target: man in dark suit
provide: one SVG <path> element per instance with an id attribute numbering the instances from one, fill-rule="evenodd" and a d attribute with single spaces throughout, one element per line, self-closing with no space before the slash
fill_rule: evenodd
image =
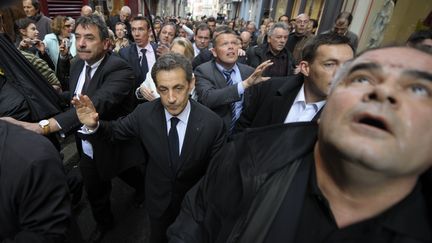
<path id="1" fill-rule="evenodd" d="M 139 95 L 138 89 L 140 85 L 146 78 L 147 73 L 150 71 L 156 61 L 157 57 L 156 52 L 156 46 L 149 42 L 150 26 L 149 20 L 142 16 L 138 16 L 133 18 L 131 22 L 131 29 L 133 37 L 134 37 L 135 43 L 128 46 L 124 48 L 120 49 L 119 54 L 123 59 L 127 61 L 132 68 L 134 72 L 136 77 L 134 85 L 135 90 Z"/>
<path id="2" fill-rule="evenodd" d="M 115 141 L 133 138 L 139 138 L 148 156 L 146 180 L 146 205 L 150 217 L 151 231 L 151 242 L 157 243 L 166 242 L 166 229 L 172 223 L 179 212 L 181 203 L 185 193 L 204 175 L 209 161 L 222 145 L 225 137 L 225 132 L 222 120 L 215 114 L 207 108 L 189 98 L 189 94 L 193 87 L 192 67 L 189 61 L 182 55 L 171 53 L 161 57 L 152 69 L 152 77 L 155 82 L 160 98 L 150 102 L 139 105 L 132 113 L 125 117 L 113 122 L 100 121 L 95 109 L 86 96 L 75 97 L 72 102 L 76 107 L 78 116 L 82 123 L 90 130 L 96 130 L 95 136 L 90 136 L 98 139 Z"/>
<path id="3" fill-rule="evenodd" d="M 321 110 L 324 105 L 331 82 L 337 69 L 343 64 L 354 57 L 354 52 L 348 38 L 331 33 L 316 36 L 307 43 L 302 53 L 303 59 L 299 62 L 300 74 L 295 76 L 273 78 L 266 82 L 252 88 L 250 94 L 250 101 L 242 113 L 235 127 L 235 133 L 240 132 L 247 128 L 254 127 L 258 127 L 275 124 L 304 121 L 309 121 L 313 119 L 317 119 Z"/>
<path id="4" fill-rule="evenodd" d="M 252 67 L 256 67 L 264 61 L 267 60 L 272 60 L 273 65 L 266 70 L 264 74 L 265 76 L 274 77 L 288 76 L 294 74 L 295 64 L 292 54 L 285 46 L 288 38 L 289 32 L 288 27 L 286 24 L 278 22 L 278 23 L 273 24 L 268 33 L 267 42 L 257 46 L 252 47 L 247 50 L 247 64 Z"/>
<path id="5" fill-rule="evenodd" d="M 432 55 L 409 47 L 388 47 L 366 51 L 347 65 L 343 66 L 337 74 L 319 123 L 319 132 L 316 122 L 282 124 L 258 129 L 252 129 L 238 136 L 224 147 L 212 162 L 207 174 L 200 183 L 188 192 L 180 215 L 167 232 L 171 242 L 252 242 L 257 243 L 276 242 L 432 242 L 432 191 L 430 177 L 432 166 L 432 153 L 428 144 L 432 144 L 432 131 L 429 124 L 432 119 L 432 70 Z"/>
<path id="6" fill-rule="evenodd" d="M 196 83 L 196 90 L 198 97 L 198 101 L 208 107 L 220 116 L 223 120 L 230 133 L 242 110 L 243 104 L 247 99 L 244 95 L 246 90 L 256 84 L 269 79 L 261 76 L 263 71 L 272 64 L 269 60 L 257 67 L 255 71 L 249 66 L 237 63 L 238 55 L 238 49 L 240 48 L 239 41 L 235 32 L 229 29 L 221 32 L 213 38 L 213 48 L 212 50 L 215 60 L 202 64 L 195 69 Z"/>
<path id="7" fill-rule="evenodd" d="M 56 242 L 64 242 L 71 215 L 71 207 L 68 189 L 61 159 L 54 146 L 46 139 L 41 136 L 17 126 L 0 120 L 0 237 L 0 242 L 31 242 L 35 243 Z"/>
<path id="8" fill-rule="evenodd" d="M 98 109 L 100 117 L 105 120 L 113 120 L 126 115 L 134 109 L 133 87 L 134 81 L 133 71 L 124 60 L 108 53 L 109 42 L 107 26 L 100 17 L 94 15 L 90 17 L 81 17 L 77 20 L 75 33 L 77 42 L 77 51 L 80 59 L 71 66 L 71 79 L 70 87 L 72 92 L 70 98 L 76 94 L 85 93 L 90 97 Z M 97 227 L 90 237 L 90 241 L 96 242 L 101 240 L 106 232 L 114 227 L 114 219 L 110 206 L 111 178 L 120 175 L 126 182 L 137 190 L 137 200 L 142 201 L 144 192 L 144 179 L 142 173 L 137 166 L 144 162 L 144 154 L 137 140 L 130 140 L 117 143 L 110 143 L 100 140 L 80 139 L 77 141 L 82 149 L 80 167 L 93 215 L 97 223 Z M 55 132 L 65 134 L 76 131 L 81 125 L 74 108 L 72 108 L 49 119 L 34 123 L 16 122 L 19 124 L 37 133 L 46 135 Z"/>

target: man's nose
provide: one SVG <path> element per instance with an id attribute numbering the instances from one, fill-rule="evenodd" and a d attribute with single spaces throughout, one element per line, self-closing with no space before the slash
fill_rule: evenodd
<path id="1" fill-rule="evenodd" d="M 398 106 L 399 102 L 397 98 L 396 91 L 395 87 L 392 87 L 391 85 L 383 83 L 384 84 L 376 84 L 365 96 L 365 100 L 368 101 L 375 101 L 385 103 L 387 103 L 393 106 Z"/>

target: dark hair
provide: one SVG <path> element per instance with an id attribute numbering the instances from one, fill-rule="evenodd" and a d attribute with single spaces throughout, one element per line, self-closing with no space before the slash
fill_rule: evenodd
<path id="1" fill-rule="evenodd" d="M 177 37 L 178 33 L 177 25 L 175 23 L 171 22 L 166 22 L 168 23 L 164 23 L 161 27 L 159 35 L 160 35 L 160 34 L 162 31 L 164 27 L 168 26 L 172 26 L 174 29 L 175 33 L 174 38 Z"/>
<path id="2" fill-rule="evenodd" d="M 212 16 L 211 16 L 207 18 L 207 23 L 210 22 L 216 22 L 216 19 Z"/>
<path id="3" fill-rule="evenodd" d="M 130 21 L 130 23 L 134 21 L 145 21 L 147 24 L 147 29 L 150 29 L 150 23 L 149 19 L 143 16 L 137 16 L 133 17 Z"/>
<path id="4" fill-rule="evenodd" d="M 15 21 L 15 25 L 16 29 L 20 36 L 22 36 L 21 32 L 18 30 L 25 29 L 29 26 L 29 25 L 33 23 L 33 24 L 37 23 L 35 21 L 29 18 L 22 18 L 20 19 L 19 19 Z"/>
<path id="5" fill-rule="evenodd" d="M 419 31 L 413 32 L 410 36 L 407 41 L 407 44 L 414 46 L 418 44 L 424 40 L 427 39 L 432 39 L 432 30 L 421 30 Z"/>
<path id="6" fill-rule="evenodd" d="M 180 68 L 185 72 L 186 76 L 186 80 L 190 83 L 192 80 L 192 65 L 190 61 L 183 55 L 177 53 L 169 52 L 159 58 L 152 68 L 151 73 L 152 78 L 157 86 L 157 81 L 156 76 L 158 72 L 163 71 L 169 71 L 178 68 Z"/>
<path id="7" fill-rule="evenodd" d="M 209 30 L 210 34 L 210 38 L 212 34 L 212 33 L 209 27 L 206 23 L 202 23 L 198 25 L 195 30 L 195 37 L 198 33 L 198 30 Z"/>
<path id="8" fill-rule="evenodd" d="M 93 14 L 90 16 L 82 16 L 77 19 L 76 23 L 75 28 L 80 25 L 85 28 L 89 26 L 94 25 L 98 28 L 99 34 L 99 36 L 101 40 L 108 39 L 109 37 L 108 28 L 105 22 L 102 18 L 103 17 Z"/>
<path id="9" fill-rule="evenodd" d="M 284 14 L 285 15 L 281 15 L 278 19 L 278 22 L 281 22 L 281 18 L 283 17 L 287 17 L 288 19 L 289 20 L 290 20 L 288 15 Z"/>
<path id="10" fill-rule="evenodd" d="M 345 12 L 347 11 L 343 12 L 342 12 L 338 14 L 335 20 L 336 22 L 339 19 L 345 19 L 348 21 L 348 25 L 349 27 L 351 23 L 353 18 L 352 14 L 349 12 Z"/>
<path id="11" fill-rule="evenodd" d="M 312 38 L 306 42 L 302 52 L 301 60 L 307 61 L 307 62 L 311 63 L 313 62 L 316 55 L 316 52 L 320 45 L 332 45 L 345 44 L 351 46 L 349 47 L 353 50 L 353 54 L 355 51 L 348 37 L 344 36 L 341 36 L 337 34 L 332 32 L 333 33 L 320 34 Z"/>
<path id="12" fill-rule="evenodd" d="M 215 33 L 217 33 L 214 37 L 213 35 L 212 43 L 213 47 L 216 47 L 216 41 L 219 35 L 220 36 L 222 34 L 231 34 L 237 36 L 236 32 L 228 27 L 229 26 L 224 26 L 224 29 L 221 31 L 219 31 L 215 30 Z"/>
<path id="13" fill-rule="evenodd" d="M 39 12 L 40 10 L 40 4 L 38 0 L 31 0 L 31 3 L 34 8 Z"/>

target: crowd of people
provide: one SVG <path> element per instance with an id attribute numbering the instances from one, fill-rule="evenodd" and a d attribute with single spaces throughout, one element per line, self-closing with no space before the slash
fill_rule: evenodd
<path id="1" fill-rule="evenodd" d="M 404 46 L 383 47 L 356 54 L 359 37 L 348 29 L 354 17 L 348 12 L 342 12 L 336 18 L 333 29 L 316 34 L 317 21 L 302 13 L 292 19 L 283 14 L 276 20 L 264 17 L 258 30 L 254 22 L 226 21 L 210 17 L 195 21 L 188 17 L 148 18 L 142 15 L 132 16 L 129 6 L 123 6 L 117 15 L 107 18 L 87 5 L 83 7 L 79 19 L 56 15 L 52 20 L 41 14 L 38 0 L 22 0 L 26 17 L 15 21 L 17 37 L 14 44 L 1 34 L 2 53 L 8 53 L 8 62 L 0 62 L 0 242 L 64 242 L 71 231 L 72 208 L 80 202 L 83 188 L 86 193 L 93 217 L 97 224 L 87 242 L 101 242 L 117 224 L 111 208 L 111 179 L 119 177 L 135 190 L 133 206 L 146 207 L 150 221 L 150 242 L 379 242 L 432 242 L 432 154 L 429 147 L 432 142 L 430 123 L 432 117 L 432 29 L 415 32 Z M 59 150 L 59 137 L 75 136 L 79 155 L 79 175 L 65 175 Z"/>

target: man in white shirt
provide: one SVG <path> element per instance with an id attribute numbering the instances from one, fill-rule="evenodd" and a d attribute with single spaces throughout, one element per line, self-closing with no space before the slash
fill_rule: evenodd
<path id="1" fill-rule="evenodd" d="M 128 62 L 134 71 L 136 79 L 135 80 L 135 91 L 139 86 L 145 79 L 146 75 L 151 69 L 156 61 L 156 47 L 149 42 L 150 26 L 149 20 L 142 16 L 135 16 L 131 21 L 131 29 L 132 33 L 135 43 L 123 48 L 119 50 L 119 55 Z"/>
<path id="2" fill-rule="evenodd" d="M 294 122 L 309 121 L 318 118 L 320 112 L 325 103 L 332 79 L 337 69 L 343 64 L 354 57 L 354 52 L 348 38 L 331 33 L 319 35 L 315 37 L 306 44 L 302 54 L 302 59 L 299 64 L 300 70 L 300 75 L 286 77 L 274 78 L 263 84 L 255 87 L 251 91 L 250 103 L 246 104 L 241 116 L 238 120 L 234 132 L 240 132 L 249 127 L 260 127 L 268 125 Z"/>
<path id="3" fill-rule="evenodd" d="M 206 24 L 200 24 L 196 29 L 195 31 L 193 47 L 194 49 L 194 55 L 195 57 L 198 56 L 201 51 L 201 50 L 210 48 L 209 47 L 211 38 L 211 31 L 208 25 Z"/>

